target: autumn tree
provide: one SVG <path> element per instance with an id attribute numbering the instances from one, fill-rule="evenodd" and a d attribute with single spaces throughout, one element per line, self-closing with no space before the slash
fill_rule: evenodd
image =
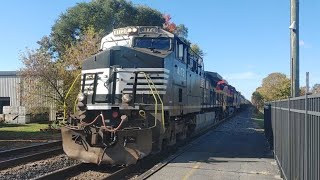
<path id="1" fill-rule="evenodd" d="M 269 101 L 282 99 L 286 98 L 290 96 L 290 81 L 286 76 L 285 74 L 279 73 L 272 73 L 267 76 L 267 77 L 263 79 L 261 89 L 260 87 L 259 92 L 263 97 L 265 101 Z"/>
<path id="2" fill-rule="evenodd" d="M 301 96 L 305 95 L 306 91 L 306 86 L 302 86 L 304 87 L 300 87 L 300 96 Z"/>
<path id="3" fill-rule="evenodd" d="M 170 15 L 169 14 L 165 14 L 163 15 L 165 22 L 163 24 L 163 28 L 168 31 L 172 33 L 173 33 L 175 32 L 177 27 L 175 23 L 171 22 L 171 18 L 172 19 Z"/>
<path id="4" fill-rule="evenodd" d="M 191 50 L 195 53 L 199 55 L 199 56 L 203 58 L 205 54 L 204 53 L 202 49 L 200 48 L 198 44 L 192 43 L 187 39 L 188 35 L 188 28 L 183 24 L 176 25 L 175 23 L 170 20 L 172 19 L 171 16 L 168 14 L 166 14 L 162 17 L 164 17 L 165 21 L 163 25 L 164 29 L 172 33 L 174 33 L 180 37 L 183 41 L 189 45 L 190 45 Z"/>
<path id="5" fill-rule="evenodd" d="M 79 38 L 78 42 L 66 48 L 64 56 L 57 60 L 53 59 L 49 52 L 45 48 L 41 47 L 35 50 L 27 50 L 22 56 L 22 62 L 25 66 L 20 70 L 21 74 L 24 79 L 25 93 L 23 97 L 26 104 L 32 112 L 40 113 L 46 110 L 36 104 L 42 105 L 44 103 L 54 103 L 58 109 L 62 109 L 65 99 L 69 110 L 71 110 L 77 93 L 79 92 L 79 88 L 77 85 L 71 92 L 69 98 L 66 98 L 67 93 L 74 80 L 80 72 L 82 61 L 98 51 L 100 39 L 99 36 L 91 26 Z M 40 42 L 45 44 L 46 38 Z"/>
<path id="6" fill-rule="evenodd" d="M 314 84 L 313 88 L 312 89 L 312 94 L 316 94 L 320 93 L 320 84 Z"/>
<path id="7" fill-rule="evenodd" d="M 175 23 L 170 20 L 172 19 L 171 16 L 168 14 L 164 14 L 163 16 L 165 20 L 164 25 L 163 23 L 163 28 L 168 31 L 175 34 L 188 43 L 191 43 L 187 40 L 188 34 L 188 28 L 183 24 L 176 25 Z"/>
<path id="8" fill-rule="evenodd" d="M 20 70 L 20 74 L 22 78 L 22 83 L 21 85 L 23 90 L 22 99 L 24 103 L 24 106 L 28 107 L 28 110 L 36 114 L 38 113 L 42 113 L 46 111 L 44 103 L 48 103 L 49 104 L 53 103 L 62 104 L 64 99 L 62 87 L 62 83 L 59 81 L 61 77 L 59 71 L 59 66 L 52 60 L 51 55 L 39 48 L 40 49 L 33 50 L 27 49 L 25 53 L 21 55 L 22 62 L 25 66 Z"/>
<path id="9" fill-rule="evenodd" d="M 93 27 L 88 27 L 84 32 L 84 34 L 79 37 L 79 41 L 66 48 L 65 54 L 61 57 L 62 61 L 56 62 L 65 70 L 60 73 L 67 74 L 67 78 L 63 78 L 64 86 L 64 92 L 68 92 L 70 87 L 74 80 L 78 77 L 77 81 L 75 86 L 71 89 L 70 94 L 67 99 L 68 108 L 71 109 L 76 97 L 80 90 L 80 79 L 78 76 L 81 72 L 82 64 L 84 60 L 98 52 L 100 48 L 100 38 L 101 34 L 96 32 Z M 64 94 L 64 98 L 66 98 L 66 94 Z"/>

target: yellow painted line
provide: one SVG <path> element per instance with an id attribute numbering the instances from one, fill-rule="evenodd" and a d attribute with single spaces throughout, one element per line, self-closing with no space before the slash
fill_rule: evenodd
<path id="1" fill-rule="evenodd" d="M 196 170 L 197 168 L 198 170 L 200 166 L 200 162 L 198 162 L 192 167 L 191 171 L 188 172 L 183 178 L 183 180 L 187 180 Z"/>

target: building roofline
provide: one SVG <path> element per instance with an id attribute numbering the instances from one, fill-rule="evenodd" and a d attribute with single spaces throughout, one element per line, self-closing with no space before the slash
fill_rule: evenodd
<path id="1" fill-rule="evenodd" d="M 18 71 L 0 71 L 0 76 L 18 76 Z"/>

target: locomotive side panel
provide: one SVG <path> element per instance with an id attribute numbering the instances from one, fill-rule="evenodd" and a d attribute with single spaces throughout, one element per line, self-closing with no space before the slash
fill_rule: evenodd
<path id="1" fill-rule="evenodd" d="M 174 78 L 173 79 L 172 83 L 173 87 L 173 91 L 172 98 L 174 102 L 173 111 L 172 117 L 173 116 L 181 116 L 186 113 L 183 109 L 187 108 L 187 99 L 185 98 L 186 90 L 186 75 L 185 64 L 179 60 L 175 59 L 173 61 L 173 69 L 172 74 Z"/>

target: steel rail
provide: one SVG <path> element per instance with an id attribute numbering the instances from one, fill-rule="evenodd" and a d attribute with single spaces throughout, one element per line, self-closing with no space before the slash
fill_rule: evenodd
<path id="1" fill-rule="evenodd" d="M 57 141 L 57 142 L 41 144 L 41 145 L 28 146 L 28 147 L 21 148 L 10 150 L 8 150 L 0 152 L 0 158 L 1 156 L 0 163 L 0 170 L 6 169 L 14 166 L 22 164 L 27 162 L 31 162 L 43 159 L 54 155 L 61 154 L 63 153 L 63 150 L 61 146 L 61 141 Z"/>
<path id="2" fill-rule="evenodd" d="M 88 171 L 101 170 L 106 170 L 106 167 L 104 166 L 99 166 L 95 164 L 81 163 L 74 165 L 57 170 L 33 179 L 34 180 L 48 180 L 65 179 L 69 179 L 77 176 Z M 112 171 L 110 172 L 104 172 L 103 174 L 108 177 L 103 178 L 101 179 L 108 179 L 109 176 L 111 176 L 115 173 L 116 174 L 123 172 L 123 169 L 127 169 L 126 168 L 110 167 L 108 167 L 108 170 Z M 115 177 L 117 176 L 112 176 Z"/>
<path id="3" fill-rule="evenodd" d="M 0 151 L 0 157 L 4 157 L 13 155 L 17 155 L 21 153 L 25 153 L 27 151 L 34 150 L 36 148 L 42 148 L 53 147 L 60 146 L 62 145 L 62 141 L 60 139 L 59 141 L 49 142 L 41 144 L 28 146 L 20 148 L 11 149 L 2 151 Z"/>
<path id="4" fill-rule="evenodd" d="M 80 163 L 61 169 L 57 170 L 41 176 L 39 177 L 34 178 L 33 180 L 51 180 L 62 179 L 66 179 L 66 178 L 78 173 L 83 170 L 88 170 L 90 164 Z"/>

